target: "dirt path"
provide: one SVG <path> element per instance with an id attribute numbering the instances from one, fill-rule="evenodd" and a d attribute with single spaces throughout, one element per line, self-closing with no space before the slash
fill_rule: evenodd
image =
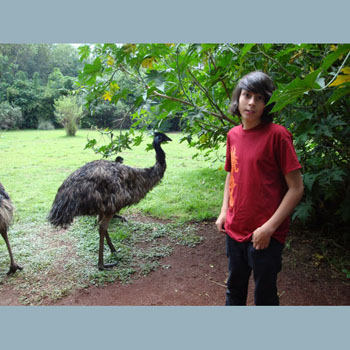
<path id="1" fill-rule="evenodd" d="M 136 280 L 129 284 L 114 283 L 101 287 L 91 287 L 77 291 L 49 305 L 185 305 L 223 305 L 225 300 L 225 282 L 227 275 L 227 259 L 225 255 L 225 241 L 224 236 L 217 233 L 212 222 L 201 223 L 199 233 L 204 239 L 202 243 L 194 248 L 175 246 L 173 254 L 169 257 L 162 259 L 163 265 L 169 265 L 170 269 L 160 269 L 151 273 L 147 276 Z M 350 305 L 349 282 L 334 272 L 321 261 L 314 259 L 315 253 L 301 234 L 294 233 L 289 248 L 285 249 L 283 263 L 283 269 L 280 274 L 278 283 L 281 305 Z M 251 280 L 248 298 L 248 305 L 253 305 L 253 292 L 254 284 Z"/>

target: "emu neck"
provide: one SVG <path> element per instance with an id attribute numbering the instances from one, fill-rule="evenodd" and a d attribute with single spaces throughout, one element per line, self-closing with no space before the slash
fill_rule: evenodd
<path id="1" fill-rule="evenodd" d="M 161 166 L 165 168 L 166 164 L 165 158 L 165 154 L 160 145 L 160 144 L 154 142 L 153 145 L 154 148 L 156 153 L 156 160 Z"/>

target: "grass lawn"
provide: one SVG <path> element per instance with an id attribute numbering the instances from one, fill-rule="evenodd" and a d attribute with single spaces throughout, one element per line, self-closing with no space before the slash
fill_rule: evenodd
<path id="1" fill-rule="evenodd" d="M 17 209 L 16 214 L 18 220 L 42 220 L 48 212 L 58 188 L 64 179 L 72 172 L 87 162 L 101 157 L 90 150 L 84 150 L 88 137 L 100 137 L 96 132 L 85 130 L 79 130 L 76 137 L 67 137 L 62 129 L 48 131 L 16 131 L 0 133 L 0 180 L 10 194 Z M 143 201 L 136 206 L 127 210 L 138 210 L 150 215 L 168 219 L 171 218 L 184 221 L 209 219 L 216 216 L 221 204 L 225 173 L 222 169 L 223 163 L 217 162 L 213 164 L 200 157 L 192 160 L 195 150 L 189 149 L 185 143 L 179 144 L 180 134 L 176 133 L 169 134 L 173 141 L 163 146 L 167 157 L 167 170 L 161 183 L 151 191 Z M 148 167 L 153 165 L 155 161 L 155 155 L 154 151 L 145 152 L 145 146 L 153 140 L 149 138 L 140 146 L 121 154 L 125 164 L 137 167 Z"/>
<path id="2" fill-rule="evenodd" d="M 15 284 L 23 304 L 39 304 L 43 298 L 58 298 L 79 287 L 116 280 L 127 281 L 131 275 L 146 274 L 153 269 L 161 267 L 158 258 L 171 254 L 170 241 L 191 246 L 200 242 L 191 228 L 190 222 L 214 218 L 218 215 L 221 205 L 225 174 L 222 162 L 210 163 L 200 157 L 192 159 L 196 151 L 179 142 L 181 135 L 177 133 L 168 133 L 173 141 L 163 146 L 167 159 L 167 170 L 161 183 L 156 187 L 137 205 L 123 210 L 122 214 L 130 215 L 139 213 L 169 220 L 170 224 L 160 225 L 129 222 L 125 224 L 115 223 L 110 227 L 111 238 L 116 243 L 118 266 L 111 271 L 101 272 L 97 270 L 98 235 L 95 218 L 78 218 L 68 231 L 58 231 L 50 227 L 46 218 L 58 188 L 64 179 L 72 172 L 87 162 L 101 157 L 90 150 L 84 150 L 88 137 L 103 141 L 97 132 L 86 130 L 79 130 L 76 137 L 66 137 L 64 130 L 34 131 L 26 131 L 0 132 L 0 181 L 9 193 L 16 208 L 14 224 L 10 229 L 9 235 L 15 258 L 25 269 L 11 278 L 6 277 L 9 261 L 5 243 L 0 238 L 0 289 L 7 284 Z M 149 167 L 155 163 L 155 151 L 145 152 L 146 144 L 152 142 L 150 138 L 139 146 L 121 153 L 125 164 L 137 167 Z M 106 246 L 105 260 L 117 258 L 110 255 Z M 146 248 L 138 248 L 139 242 L 148 243 Z"/>

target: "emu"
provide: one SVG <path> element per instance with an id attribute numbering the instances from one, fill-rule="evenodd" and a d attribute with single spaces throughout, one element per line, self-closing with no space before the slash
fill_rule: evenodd
<path id="1" fill-rule="evenodd" d="M 108 233 L 108 229 L 111 219 L 123 208 L 138 203 L 162 178 L 166 169 L 165 154 L 161 147 L 162 142 L 173 141 L 164 134 L 158 132 L 154 134 L 153 144 L 156 154 L 156 161 L 155 165 L 149 168 L 132 168 L 117 161 L 98 160 L 87 163 L 67 177 L 59 188 L 53 203 L 48 219 L 53 226 L 67 228 L 73 221 L 74 217 L 86 215 L 98 215 L 99 235 L 99 245 L 98 268 L 102 270 L 116 265 L 116 263 L 108 264 L 104 264 L 103 253 L 105 237 L 112 254 L 116 251 Z"/>
<path id="2" fill-rule="evenodd" d="M 14 208 L 12 204 L 11 200 L 8 194 L 2 184 L 0 182 L 0 232 L 6 243 L 10 259 L 10 268 L 6 275 L 14 274 L 17 270 L 22 270 L 22 267 L 21 267 L 15 263 L 12 252 L 7 232 L 10 225 L 12 221 Z"/>

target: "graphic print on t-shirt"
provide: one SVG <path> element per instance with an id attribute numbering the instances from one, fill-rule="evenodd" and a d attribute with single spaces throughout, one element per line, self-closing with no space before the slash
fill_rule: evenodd
<path id="1" fill-rule="evenodd" d="M 229 195 L 230 193 L 229 204 L 231 210 L 234 206 L 234 199 L 233 192 L 236 185 L 234 177 L 234 173 L 235 173 L 239 172 L 238 163 L 238 159 L 236 153 L 236 149 L 234 145 L 231 150 L 231 173 L 229 187 Z"/>

